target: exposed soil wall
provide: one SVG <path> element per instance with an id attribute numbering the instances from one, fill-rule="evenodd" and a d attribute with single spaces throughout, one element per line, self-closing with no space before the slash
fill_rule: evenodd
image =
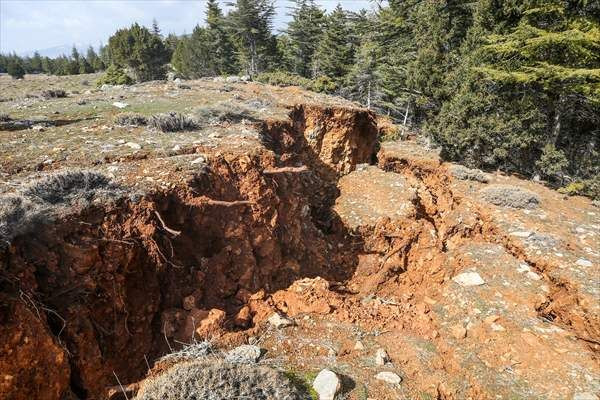
<path id="1" fill-rule="evenodd" d="M 189 341 L 195 336 L 211 336 L 223 331 L 235 331 L 252 326 L 253 311 L 247 307 L 250 294 L 262 290 L 268 293 L 284 288 L 300 277 L 322 276 L 333 281 L 348 279 L 356 262 L 353 253 L 343 244 L 344 232 L 328 232 L 332 217 L 328 209 L 335 196 L 335 181 L 338 176 L 353 169 L 356 164 L 372 161 L 376 150 L 377 128 L 372 113 L 360 110 L 298 107 L 292 111 L 290 123 L 266 122 L 263 127 L 265 143 L 270 150 L 240 156 L 214 155 L 186 185 L 168 191 L 149 194 L 138 200 L 123 199 L 111 205 L 94 205 L 53 225 L 40 227 L 35 233 L 17 237 L 0 257 L 0 368 L 5 375 L 0 386 L 1 397 L 9 399 L 42 398 L 103 398 L 107 387 L 114 385 L 114 373 L 123 382 L 134 382 L 144 376 L 150 362 L 173 347 Z M 276 168 L 306 166 L 309 170 L 286 172 Z"/>

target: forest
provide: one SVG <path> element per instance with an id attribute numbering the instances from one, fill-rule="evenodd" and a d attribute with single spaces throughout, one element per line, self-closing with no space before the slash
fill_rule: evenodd
<path id="1" fill-rule="evenodd" d="M 205 16 L 199 13 L 198 24 L 193 32 L 179 36 L 162 34 L 157 21 L 149 28 L 137 24 L 118 30 L 98 52 L 90 47 L 84 56 L 74 48 L 71 55 L 51 59 L 38 54 L 24 58 L 11 54 L 0 56 L 0 70 L 20 79 L 27 73 L 44 73 L 62 75 L 106 71 L 98 84 L 124 84 L 165 78 L 168 72 L 185 79 L 232 75 L 248 75 L 252 80 L 277 85 L 294 85 L 351 99 L 381 114 L 387 115 L 440 148 L 445 159 L 488 170 L 498 169 L 549 183 L 565 193 L 600 197 L 600 3 L 596 0 L 405 0 L 392 0 L 376 3 L 373 11 L 348 12 L 340 4 L 329 14 L 313 0 L 294 0 L 289 12 L 290 20 L 285 29 L 275 32 L 273 25 L 276 9 L 272 0 L 236 0 L 222 7 L 217 0 L 208 0 Z"/>

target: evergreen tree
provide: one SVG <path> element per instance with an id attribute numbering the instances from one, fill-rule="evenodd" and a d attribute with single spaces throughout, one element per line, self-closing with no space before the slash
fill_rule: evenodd
<path id="1" fill-rule="evenodd" d="M 30 65 L 32 72 L 37 73 L 43 72 L 42 71 L 42 59 L 39 53 L 39 52 L 36 51 L 30 61 Z"/>
<path id="2" fill-rule="evenodd" d="M 305 77 L 313 77 L 314 75 L 312 67 L 314 58 L 320 38 L 323 33 L 325 19 L 324 12 L 315 4 L 313 0 L 294 0 L 294 5 L 291 13 L 292 19 L 288 26 L 286 39 L 289 38 L 289 49 L 283 48 L 282 50 L 291 52 L 291 70 L 295 73 Z"/>
<path id="3" fill-rule="evenodd" d="M 145 81 L 164 78 L 165 72 L 165 67 L 170 58 L 169 52 L 163 43 L 161 39 L 152 34 L 147 28 L 141 26 L 136 23 L 129 28 L 118 30 L 109 40 L 109 46 L 111 61 L 118 66 L 122 68 L 130 68 L 137 81 Z"/>
<path id="4" fill-rule="evenodd" d="M 158 24 L 157 20 L 154 18 L 152 22 L 152 33 L 156 36 L 160 38 L 162 38 L 161 31 Z"/>
<path id="5" fill-rule="evenodd" d="M 348 76 L 348 80 L 345 91 L 341 92 L 353 100 L 358 101 L 369 109 L 373 107 L 378 108 L 383 97 L 383 93 L 381 90 L 381 80 L 376 68 L 378 59 L 378 49 L 376 43 L 369 39 L 365 39 L 358 51 L 355 62 Z"/>
<path id="6" fill-rule="evenodd" d="M 214 75 L 212 55 L 208 42 L 208 34 L 206 29 L 199 26 L 196 26 L 193 32 L 189 37 L 185 37 L 180 40 L 174 53 L 172 59 L 172 64 L 175 70 L 184 76 L 190 78 L 197 78 Z"/>
<path id="7" fill-rule="evenodd" d="M 236 7 L 227 15 L 228 26 L 236 47 L 238 62 L 243 70 L 249 75 L 253 76 L 267 69 L 276 62 L 277 54 L 277 45 L 276 40 L 271 31 L 272 20 L 275 10 L 272 0 L 235 0 L 237 2 L 230 4 Z"/>
<path id="8" fill-rule="evenodd" d="M 9 60 L 7 67 L 7 71 L 10 76 L 14 79 L 23 79 L 25 74 L 25 71 L 18 59 L 11 59 L 13 60 Z"/>
<path id="9" fill-rule="evenodd" d="M 346 13 L 339 3 L 327 18 L 326 23 L 326 28 L 318 47 L 317 53 L 314 61 L 317 74 L 327 76 L 341 83 L 343 79 L 350 69 L 353 61 L 353 55 L 352 46 L 350 40 L 351 32 Z"/>
<path id="10" fill-rule="evenodd" d="M 226 21 L 218 4 L 217 0 L 208 0 L 206 14 L 206 37 L 208 50 L 210 55 L 209 60 L 209 64 L 213 75 L 232 74 L 237 72 L 237 67 L 235 57 L 235 49 L 227 31 Z"/>

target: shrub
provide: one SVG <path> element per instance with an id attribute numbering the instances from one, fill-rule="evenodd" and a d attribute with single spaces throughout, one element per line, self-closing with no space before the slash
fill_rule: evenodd
<path id="1" fill-rule="evenodd" d="M 507 185 L 492 185 L 486 188 L 485 188 L 480 191 L 481 197 L 488 202 L 498 206 L 526 209 L 530 209 L 537 208 L 540 202 L 539 198 L 536 194 L 528 190 L 519 187 Z"/>
<path id="2" fill-rule="evenodd" d="M 176 112 L 169 112 L 167 113 L 155 114 L 150 117 L 148 121 L 148 126 L 154 129 L 164 132 L 173 132 L 191 130 L 197 129 L 198 125 L 194 119 Z"/>
<path id="3" fill-rule="evenodd" d="M 47 90 L 43 90 L 40 95 L 42 97 L 46 99 L 53 98 L 63 98 L 67 96 L 66 92 L 64 90 L 56 89 L 49 89 Z"/>
<path id="4" fill-rule="evenodd" d="M 25 74 L 25 70 L 24 69 L 19 62 L 14 61 L 9 63 L 7 70 L 8 74 L 14 79 L 23 79 Z"/>
<path id="5" fill-rule="evenodd" d="M 106 70 L 104 74 L 97 82 L 97 86 L 101 86 L 105 84 L 110 85 L 129 85 L 133 83 L 133 80 L 126 74 L 124 70 L 114 65 L 110 65 Z"/>
<path id="6" fill-rule="evenodd" d="M 462 180 L 470 180 L 485 183 L 489 182 L 489 177 L 485 173 L 478 169 L 470 169 L 461 165 L 452 165 L 450 168 L 450 172 L 454 178 Z"/>
<path id="7" fill-rule="evenodd" d="M 311 89 L 317 92 L 327 93 L 331 93 L 335 92 L 338 88 L 337 83 L 331 78 L 327 76 L 320 76 L 315 79 L 312 85 Z"/>
<path id="8" fill-rule="evenodd" d="M 11 120 L 10 116 L 6 113 L 0 113 L 0 122 L 7 122 Z"/>
<path id="9" fill-rule="evenodd" d="M 0 250 L 7 245 L 18 235 L 26 232 L 34 226 L 40 223 L 45 213 L 41 212 L 42 208 L 25 197 L 21 195 L 8 194 L 0 197 Z"/>
<path id="10" fill-rule="evenodd" d="M 221 103 L 212 104 L 207 106 L 196 108 L 193 112 L 195 119 L 199 124 L 211 126 L 214 125 L 218 125 L 226 122 L 231 123 L 238 123 L 245 119 L 254 121 L 255 119 L 252 115 L 251 111 L 246 107 L 237 103 L 225 102 L 219 102 Z"/>
<path id="11" fill-rule="evenodd" d="M 265 72 L 257 75 L 255 80 L 259 82 L 277 86 L 299 86 L 308 89 L 312 88 L 312 81 L 299 75 L 298 75 L 283 71 L 276 71 L 274 72 Z"/>
<path id="12" fill-rule="evenodd" d="M 198 361 L 181 362 L 174 365 L 159 375 L 146 379 L 142 384 L 136 398 L 138 400 L 154 400 L 159 399 L 182 400 L 209 399 L 230 399 L 299 400 L 305 398 L 302 393 L 285 374 L 265 366 L 226 363 L 221 360 L 202 359 Z"/>
<path id="13" fill-rule="evenodd" d="M 600 174 L 590 179 L 579 181 L 572 182 L 558 190 L 560 193 L 565 194 L 570 196 L 575 195 L 581 195 L 589 197 L 596 200 L 600 199 Z"/>
<path id="14" fill-rule="evenodd" d="M 542 148 L 542 154 L 536 164 L 542 175 L 548 178 L 555 179 L 559 178 L 563 174 L 569 163 L 563 151 L 557 150 L 555 146 L 551 144 L 548 144 Z"/>
<path id="15" fill-rule="evenodd" d="M 120 113 L 115 118 L 115 124 L 123 126 L 131 126 L 135 127 L 147 125 L 148 119 L 144 116 L 140 114 L 136 113 Z"/>
<path id="16" fill-rule="evenodd" d="M 92 171 L 74 171 L 68 170 L 45 176 L 26 185 L 20 192 L 33 201 L 39 201 L 53 205 L 64 204 L 74 205 L 86 202 L 90 202 L 93 198 L 105 196 L 112 197 L 115 193 L 120 191 L 119 187 L 111 182 L 110 178 L 100 173 Z"/>

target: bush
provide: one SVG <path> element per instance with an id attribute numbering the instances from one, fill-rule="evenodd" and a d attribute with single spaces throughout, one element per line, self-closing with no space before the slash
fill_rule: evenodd
<path id="1" fill-rule="evenodd" d="M 148 119 L 144 116 L 140 114 L 136 113 L 120 113 L 115 118 L 115 124 L 123 126 L 131 126 L 135 127 L 147 125 Z"/>
<path id="2" fill-rule="evenodd" d="M 0 197 L 0 250 L 11 242 L 14 237 L 25 232 L 42 222 L 42 219 L 45 214 L 41 212 L 42 208 L 25 197 L 21 195 L 8 194 Z"/>
<path id="3" fill-rule="evenodd" d="M 143 382 L 135 399 L 140 400 L 156 400 L 160 399 L 179 400 L 214 399 L 250 399 L 273 400 L 298 400 L 306 398 L 303 394 L 285 374 L 265 366 L 227 363 L 216 359 L 203 359 L 196 361 L 181 362 L 172 366 L 162 373 L 149 378 Z"/>
<path id="4" fill-rule="evenodd" d="M 11 120 L 10 116 L 6 113 L 0 113 L 0 122 L 7 122 Z"/>
<path id="5" fill-rule="evenodd" d="M 195 120 L 182 114 L 175 112 L 167 112 L 169 113 L 156 114 L 151 116 L 148 121 L 148 127 L 164 132 L 173 132 L 191 130 L 197 129 L 199 127 Z"/>
<path id="6" fill-rule="evenodd" d="M 7 70 L 8 74 L 14 79 L 23 79 L 25 74 L 25 71 L 19 62 L 14 61 L 8 64 Z"/>
<path id="7" fill-rule="evenodd" d="M 53 98 L 63 98 L 67 96 L 66 92 L 64 90 L 56 89 L 50 89 L 48 90 L 43 90 L 40 95 L 41 97 L 46 99 Z"/>
<path id="8" fill-rule="evenodd" d="M 312 86 L 311 90 L 318 92 L 327 93 L 331 93 L 335 92 L 338 88 L 337 83 L 331 78 L 327 76 L 320 76 L 314 80 Z"/>
<path id="9" fill-rule="evenodd" d="M 101 86 L 105 84 L 110 85 L 129 85 L 133 83 L 133 80 L 126 74 L 124 70 L 114 65 L 110 65 L 106 70 L 104 74 L 97 82 L 97 86 Z"/>
<path id="10" fill-rule="evenodd" d="M 576 181 L 569 184 L 562 188 L 558 189 L 559 192 L 570 196 L 575 195 L 580 195 L 589 197 L 596 200 L 600 200 L 600 174 L 590 179 L 580 181 Z"/>
<path id="11" fill-rule="evenodd" d="M 507 185 L 492 185 L 486 188 L 485 188 L 480 191 L 481 197 L 488 202 L 498 206 L 525 209 L 530 209 L 537 208 L 540 202 L 538 196 L 534 193 L 528 190 L 519 187 Z"/>
<path id="12" fill-rule="evenodd" d="M 276 71 L 274 72 L 267 72 L 259 74 L 255 79 L 256 81 L 272 85 L 285 87 L 290 86 L 298 86 L 308 90 L 311 90 L 316 92 L 331 93 L 337 90 L 337 85 L 334 80 L 326 76 L 320 76 L 313 80 L 298 75 L 283 71 Z"/>
<path id="13" fill-rule="evenodd" d="M 252 116 L 251 110 L 246 107 L 236 103 L 226 102 L 221 102 L 198 108 L 193 110 L 194 117 L 197 123 L 210 126 L 218 125 L 224 123 L 237 123 L 245 119 L 253 121 L 256 119 Z"/>
<path id="14" fill-rule="evenodd" d="M 555 146 L 551 144 L 547 144 L 542 150 L 542 154 L 536 164 L 542 175 L 547 178 L 554 179 L 560 178 L 564 171 L 568 166 L 568 161 L 563 151 L 557 150 Z"/>
<path id="15" fill-rule="evenodd" d="M 470 169 L 461 165 L 452 165 L 449 170 L 453 177 L 457 179 L 464 180 L 470 180 L 485 183 L 489 182 L 489 177 L 485 173 L 480 170 L 476 169 Z"/>

